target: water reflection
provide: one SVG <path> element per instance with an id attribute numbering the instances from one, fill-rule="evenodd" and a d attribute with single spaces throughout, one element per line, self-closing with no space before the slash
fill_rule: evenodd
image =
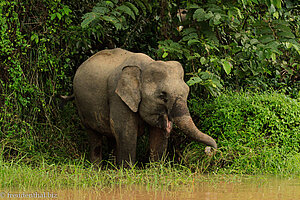
<path id="1" fill-rule="evenodd" d="M 112 200 L 154 200 L 182 199 L 189 200 L 239 200 L 295 200 L 300 199 L 300 179 L 261 178 L 249 178 L 247 179 L 243 179 L 231 181 L 224 179 L 225 181 L 219 180 L 215 182 L 209 181 L 203 182 L 198 185 L 188 185 L 179 187 L 174 190 L 153 190 L 142 187 L 133 186 L 129 187 L 121 187 L 113 189 L 100 189 L 78 190 L 65 190 L 55 191 L 58 198 L 54 198 L 52 199 L 81 200 L 107 199 Z"/>
<path id="2" fill-rule="evenodd" d="M 116 188 L 112 190 L 87 190 L 83 191 L 71 190 L 58 192 L 59 199 L 124 199 L 140 200 L 165 199 L 206 200 L 242 200 L 248 199 L 259 200 L 293 200 L 300 199 L 300 179 L 295 179 L 264 178 L 260 179 L 246 179 L 239 181 L 234 181 L 230 182 L 224 181 L 220 181 L 216 183 L 204 182 L 196 186 L 183 186 L 173 191 L 165 190 L 148 190 L 142 187 L 138 187 Z"/>

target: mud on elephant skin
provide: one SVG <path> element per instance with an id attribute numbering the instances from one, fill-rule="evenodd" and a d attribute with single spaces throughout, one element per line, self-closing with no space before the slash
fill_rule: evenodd
<path id="1" fill-rule="evenodd" d="M 139 53 L 134 53 L 121 49 L 113 49 L 111 50 L 104 50 L 97 53 L 84 62 L 78 69 L 75 75 L 73 83 L 74 94 L 75 100 L 82 123 L 86 127 L 89 139 L 91 150 L 90 156 L 92 162 L 100 163 L 102 156 L 102 140 L 104 136 L 111 140 L 115 140 L 117 163 L 122 164 L 134 163 L 136 159 L 136 153 L 137 137 L 144 133 L 144 127 L 149 126 L 150 157 L 153 161 L 159 159 L 166 150 L 173 123 L 174 123 L 186 134 L 196 140 L 217 149 L 217 145 L 214 139 L 198 130 L 193 121 L 188 110 L 187 103 L 187 97 L 189 92 L 189 88 L 183 80 L 184 73 L 181 64 L 175 61 L 155 61 L 145 54 Z"/>

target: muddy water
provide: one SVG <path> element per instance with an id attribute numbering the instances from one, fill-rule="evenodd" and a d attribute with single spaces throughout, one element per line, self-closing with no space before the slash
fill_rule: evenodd
<path id="1" fill-rule="evenodd" d="M 204 182 L 198 185 L 182 186 L 173 190 L 148 190 L 142 187 L 137 187 L 117 188 L 109 190 L 86 190 L 82 191 L 74 190 L 57 191 L 58 199 L 87 199 L 85 200 L 94 199 L 113 199 L 136 200 L 164 199 L 165 200 L 171 199 L 198 200 L 251 200 L 249 199 L 258 200 L 300 200 L 300 178 L 298 179 L 261 178 L 237 180 L 233 181 Z"/>
<path id="2" fill-rule="evenodd" d="M 40 199 L 54 199 L 77 200 L 93 200 L 100 199 L 102 200 L 107 199 L 111 200 L 115 199 L 126 200 L 146 200 L 150 199 L 163 200 L 175 199 L 193 200 L 248 200 L 252 199 L 255 200 L 300 200 L 300 179 L 259 178 L 251 179 L 243 179 L 231 181 L 215 181 L 217 182 L 207 181 L 203 182 L 197 185 L 189 185 L 177 187 L 173 190 L 163 189 L 165 190 L 153 190 L 138 186 L 140 187 L 135 186 L 110 189 L 100 189 L 78 190 L 69 190 L 51 191 L 52 197 L 54 198 L 37 198 Z M 15 198 L 19 200 L 24 198 Z M 13 197 L 8 199 L 14 199 Z"/>

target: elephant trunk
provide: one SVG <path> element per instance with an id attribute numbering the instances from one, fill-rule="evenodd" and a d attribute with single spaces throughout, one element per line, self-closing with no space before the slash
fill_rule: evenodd
<path id="1" fill-rule="evenodd" d="M 174 122 L 178 127 L 180 129 L 187 135 L 194 139 L 207 145 L 211 146 L 216 149 L 217 149 L 217 145 L 214 139 L 208 135 L 203 133 L 199 130 L 198 129 L 194 123 L 191 117 L 187 107 L 186 102 L 182 101 L 177 101 L 174 106 L 172 110 L 172 117 L 174 121 Z"/>

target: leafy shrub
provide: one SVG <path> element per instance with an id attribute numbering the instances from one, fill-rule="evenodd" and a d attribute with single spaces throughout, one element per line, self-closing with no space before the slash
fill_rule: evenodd
<path id="1" fill-rule="evenodd" d="M 70 129 L 75 126 L 80 123 L 78 117 L 72 120 L 72 116 L 77 114 L 74 108 L 68 110 L 68 116 L 64 116 L 58 109 L 55 96 L 63 91 L 71 91 L 71 83 L 74 65 L 78 65 L 82 58 L 87 57 L 75 55 L 81 52 L 82 45 L 75 43 L 79 40 L 76 36 L 83 32 L 71 25 L 73 17 L 71 9 L 66 5 L 62 4 L 60 0 L 51 1 L 41 0 L 28 0 L 24 1 L 14 0 L 5 0 L 0 2 L 0 35 L 1 39 L 0 44 L 0 55 L 1 59 L 0 68 L 0 126 L 1 156 L 7 159 L 21 158 L 26 162 L 34 163 L 39 161 L 42 157 L 48 160 L 56 161 L 64 159 L 67 157 L 79 158 L 78 149 L 74 147 L 75 140 L 81 132 L 77 130 L 75 135 Z M 86 41 L 85 38 L 80 41 Z M 60 148 L 63 146 L 67 148 Z"/>
<path id="2" fill-rule="evenodd" d="M 190 99 L 190 108 L 198 122 L 198 126 L 204 132 L 217 139 L 219 149 L 216 154 L 212 159 L 204 156 L 199 150 L 199 144 L 193 143 L 185 150 L 185 159 L 191 166 L 200 168 L 205 169 L 208 167 L 215 170 L 221 169 L 236 173 L 246 173 L 251 174 L 267 172 L 270 173 L 300 173 L 299 169 L 300 147 L 300 100 L 292 99 L 278 92 L 260 94 L 256 93 L 231 93 L 222 95 L 210 102 L 204 102 L 198 99 Z"/>
<path id="3" fill-rule="evenodd" d="M 211 95 L 216 96 L 220 93 L 221 85 L 237 89 L 244 87 L 250 87 L 255 90 L 268 90 L 270 87 L 278 89 L 286 88 L 284 91 L 295 97 L 299 91 L 299 74 L 300 64 L 296 58 L 300 55 L 299 30 L 299 12 L 295 2 L 289 1 L 285 4 L 278 0 L 274 1 L 263 1 L 258 3 L 258 1 L 211 1 L 193 1 L 182 6 L 187 9 L 186 20 L 182 22 L 183 29 L 178 34 L 177 40 L 173 40 L 167 39 L 159 42 L 158 56 L 165 60 L 172 59 L 180 60 L 185 66 L 185 71 L 192 75 L 191 80 L 187 83 L 193 83 L 192 92 L 200 94 L 208 90 Z M 202 78 L 204 73 L 211 73 L 215 75 L 208 78 Z M 194 83 L 200 83 L 201 87 Z"/>

